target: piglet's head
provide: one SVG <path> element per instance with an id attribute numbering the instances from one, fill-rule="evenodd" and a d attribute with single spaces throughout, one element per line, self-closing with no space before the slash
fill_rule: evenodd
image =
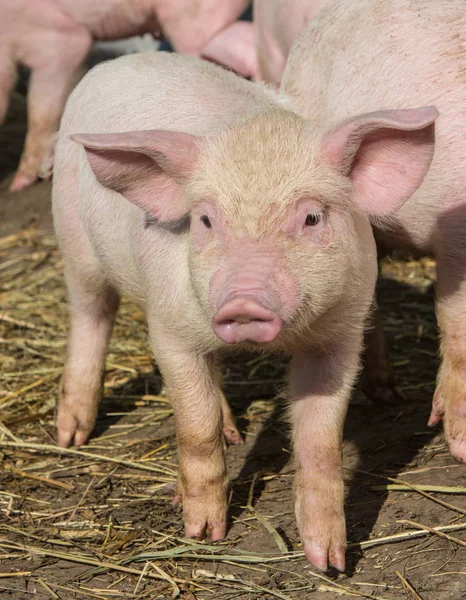
<path id="1" fill-rule="evenodd" d="M 327 327 L 347 318 L 341 306 L 351 312 L 370 303 L 376 276 L 375 247 L 369 222 L 369 217 L 384 217 L 394 214 L 420 185 L 429 167 L 433 152 L 433 123 L 437 114 L 433 107 L 402 111 L 387 111 L 359 116 L 324 132 L 293 113 L 280 109 L 266 113 L 214 136 L 204 138 L 178 132 L 145 131 L 116 134 L 74 135 L 72 139 L 84 145 L 92 171 L 101 184 L 116 191 L 161 222 L 176 221 L 190 215 L 189 249 L 190 283 L 215 343 L 278 346 L 287 346 L 290 339 L 308 340 L 315 323 L 325 321 Z"/>

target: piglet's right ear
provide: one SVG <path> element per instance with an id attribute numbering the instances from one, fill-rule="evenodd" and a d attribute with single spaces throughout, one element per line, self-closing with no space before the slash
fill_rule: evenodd
<path id="1" fill-rule="evenodd" d="M 187 215 L 189 209 L 184 199 L 180 184 L 191 174 L 195 167 L 198 157 L 200 144 L 199 139 L 191 135 L 178 132 L 150 130 L 110 134 L 71 134 L 71 139 L 83 145 L 90 165 L 99 183 L 104 186 L 120 193 L 128 200 L 162 221 L 172 221 L 180 219 Z"/>

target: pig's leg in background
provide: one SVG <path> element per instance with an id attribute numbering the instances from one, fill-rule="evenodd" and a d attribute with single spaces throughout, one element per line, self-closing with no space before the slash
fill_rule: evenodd
<path id="1" fill-rule="evenodd" d="M 2 124 L 6 116 L 7 110 L 9 105 L 10 97 L 12 91 L 16 80 L 16 65 L 12 62 L 10 57 L 0 49 L 0 125 Z"/>
<path id="2" fill-rule="evenodd" d="M 374 401 L 391 402 L 397 399 L 405 399 L 401 390 L 397 385 L 392 369 L 386 336 L 384 331 L 380 313 L 378 306 L 374 306 L 366 324 L 366 330 L 364 338 L 363 366 L 363 370 L 360 377 L 362 390 Z"/>
<path id="3" fill-rule="evenodd" d="M 463 234 L 464 218 L 458 217 L 456 232 L 450 228 L 451 239 L 444 239 L 437 253 L 437 319 L 441 334 L 441 363 L 438 374 L 432 409 L 428 425 L 434 425 L 442 420 L 446 439 L 451 454 L 459 460 L 466 462 L 466 282 L 466 244 Z"/>
<path id="4" fill-rule="evenodd" d="M 73 444 L 77 446 L 85 443 L 94 427 L 102 391 L 106 352 L 119 302 L 118 294 L 100 277 L 79 277 L 68 269 L 67 280 L 69 294 L 70 324 L 70 331 L 68 351 L 64 372 L 60 386 L 57 420 L 57 433 L 59 446 L 67 447 Z"/>
<path id="5" fill-rule="evenodd" d="M 231 408 L 223 392 L 219 389 L 219 400 L 221 408 L 223 424 L 223 433 L 226 440 L 229 444 L 238 445 L 243 444 L 243 439 L 236 425 L 236 420 L 232 413 Z M 220 356 L 214 356 L 216 366 L 220 364 Z"/>
<path id="6" fill-rule="evenodd" d="M 194 351 L 178 350 L 175 336 L 171 336 L 157 330 L 158 324 L 151 328 L 151 318 L 149 324 L 151 344 L 169 396 L 173 404 L 175 416 L 178 446 L 178 462 L 179 466 L 178 493 L 175 502 L 182 499 L 185 536 L 202 538 L 206 532 L 215 540 L 223 538 L 226 532 L 226 489 L 227 481 L 223 445 L 223 425 L 218 372 L 213 358 L 199 355 Z"/>
<path id="7" fill-rule="evenodd" d="M 220 401 L 222 413 L 223 421 L 223 433 L 225 438 L 230 444 L 235 445 L 239 445 L 243 443 L 243 440 L 239 431 L 236 425 L 236 420 L 232 413 L 231 409 L 227 400 L 223 393 L 220 393 Z"/>
<path id="8" fill-rule="evenodd" d="M 80 29 L 76 32 L 55 32 L 49 37 L 45 35 L 40 37 L 37 43 L 41 42 L 48 49 L 44 57 L 38 49 L 44 49 L 40 44 L 36 50 L 38 56 L 28 56 L 27 66 L 31 69 L 31 73 L 27 100 L 28 118 L 28 124 L 26 140 L 17 172 L 10 187 L 12 191 L 20 190 L 30 185 L 36 181 L 42 161 L 46 158 L 50 141 L 54 133 L 58 130 L 62 113 L 67 99 L 82 74 L 82 65 L 91 45 L 91 38 L 87 31 Z"/>
<path id="9" fill-rule="evenodd" d="M 342 470 L 342 448 L 343 428 L 352 387 L 357 374 L 362 340 L 357 340 L 351 347 L 335 349 L 331 354 L 314 355 L 304 354 L 293 357 L 291 372 L 291 417 L 293 429 L 294 453 L 296 467 L 295 490 L 295 509 L 299 533 L 303 542 L 305 555 L 310 562 L 324 571 L 330 564 L 343 572 L 345 565 L 346 531 L 344 509 L 344 486 Z"/>

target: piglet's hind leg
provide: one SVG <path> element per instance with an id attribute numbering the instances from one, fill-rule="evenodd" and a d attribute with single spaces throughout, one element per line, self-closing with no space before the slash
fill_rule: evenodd
<path id="1" fill-rule="evenodd" d="M 303 544 L 305 554 L 310 563 L 325 571 L 330 564 L 341 571 L 345 569 L 346 532 L 344 510 L 344 487 L 342 471 L 342 446 L 343 428 L 352 385 L 356 376 L 361 346 L 360 340 L 351 348 L 347 348 L 346 352 L 334 351 L 324 355 L 303 354 L 293 357 L 291 376 L 292 400 L 291 412 L 293 428 L 294 452 L 296 467 L 295 490 L 295 509 L 298 528 Z"/>
<path id="2" fill-rule="evenodd" d="M 443 419 L 445 438 L 451 454 L 460 461 L 466 462 L 466 289 L 465 285 L 466 271 L 466 245 L 464 239 L 457 233 L 464 230 L 457 225 L 465 220 L 461 216 L 452 217 L 452 228 L 448 228 L 437 255 L 437 318 L 441 333 L 441 350 L 442 360 L 438 374 L 432 409 L 428 424 L 434 425 Z M 445 221 L 442 231 L 450 222 L 450 216 Z"/>
<path id="3" fill-rule="evenodd" d="M 0 48 L 0 125 L 2 124 L 6 116 L 7 110 L 9 105 L 10 95 L 13 89 L 15 82 L 15 66 L 11 61 L 9 56 Z"/>

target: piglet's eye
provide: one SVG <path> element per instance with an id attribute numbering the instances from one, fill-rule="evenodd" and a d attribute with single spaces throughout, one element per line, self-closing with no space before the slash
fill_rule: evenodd
<path id="1" fill-rule="evenodd" d="M 311 227 L 316 225 L 323 219 L 323 215 L 319 213 L 315 214 L 311 213 L 307 215 L 305 222 L 305 226 L 307 226 Z"/>
<path id="2" fill-rule="evenodd" d="M 201 222 L 206 226 L 204 227 L 211 228 L 212 226 L 211 221 L 207 215 L 202 215 L 200 218 Z"/>

